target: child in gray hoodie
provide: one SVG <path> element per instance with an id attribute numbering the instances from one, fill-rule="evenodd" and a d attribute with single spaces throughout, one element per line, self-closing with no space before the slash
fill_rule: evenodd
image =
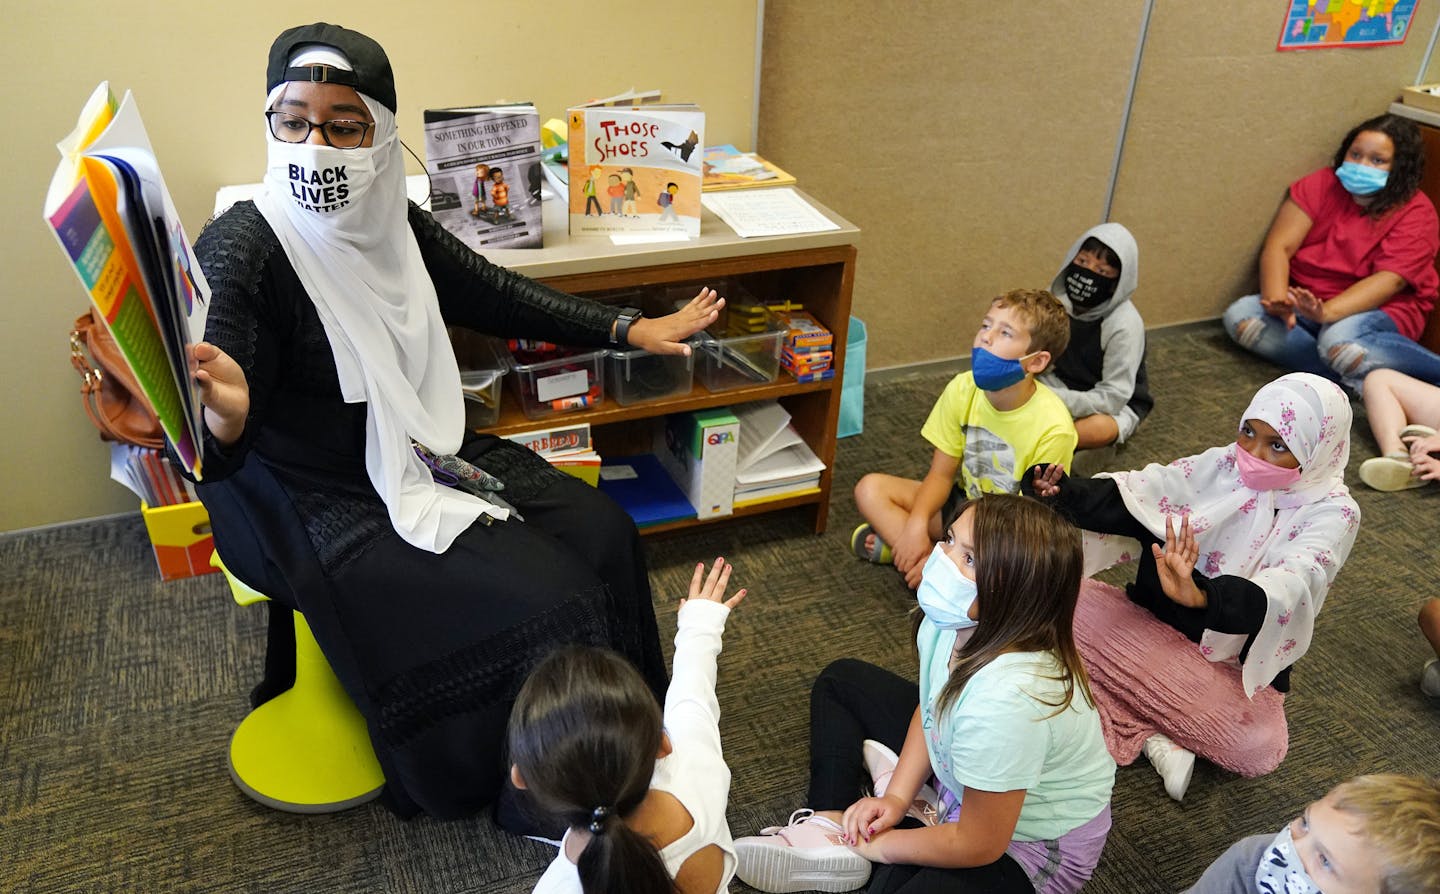
<path id="1" fill-rule="evenodd" d="M 1049 287 L 1070 315 L 1070 340 L 1068 348 L 1039 379 L 1056 393 L 1074 417 L 1078 438 L 1077 450 L 1094 449 L 1125 442 L 1152 408 L 1145 365 L 1145 333 L 1143 321 L 1131 300 L 1138 281 L 1138 249 L 1133 235 L 1120 223 L 1104 223 L 1087 230 L 1069 249 L 1066 262 Z"/>

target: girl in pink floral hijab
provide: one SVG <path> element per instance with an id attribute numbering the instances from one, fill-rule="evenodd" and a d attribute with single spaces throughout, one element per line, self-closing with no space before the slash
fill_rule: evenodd
<path id="1" fill-rule="evenodd" d="M 1308 650 L 1316 616 L 1356 537 L 1360 514 L 1342 479 L 1349 452 L 1350 406 L 1339 387 L 1320 376 L 1294 372 L 1261 387 L 1240 419 L 1235 442 L 1169 463 L 1085 480 L 1067 478 L 1057 467 L 1035 468 L 1026 490 L 1055 505 L 1085 531 L 1087 573 L 1138 557 L 1141 567 L 1127 591 L 1087 580 L 1077 609 L 1076 638 L 1087 663 L 1112 753 L 1120 764 L 1130 764 L 1142 749 L 1153 760 L 1173 798 L 1183 797 L 1197 753 L 1242 775 L 1261 775 L 1277 767 L 1289 745 L 1282 700 L 1289 689 L 1289 667 Z"/>

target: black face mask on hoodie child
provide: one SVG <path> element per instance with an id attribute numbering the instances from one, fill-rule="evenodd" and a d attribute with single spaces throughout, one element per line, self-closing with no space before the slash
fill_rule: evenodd
<path id="1" fill-rule="evenodd" d="M 1064 281 L 1067 293 L 1074 308 L 1079 311 L 1086 311 L 1101 306 L 1113 296 L 1118 282 L 1118 277 L 1106 277 L 1073 262 L 1065 270 Z"/>

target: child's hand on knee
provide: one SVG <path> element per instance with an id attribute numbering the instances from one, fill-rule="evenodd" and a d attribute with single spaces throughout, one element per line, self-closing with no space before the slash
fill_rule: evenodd
<path id="1" fill-rule="evenodd" d="M 846 809 L 841 824 L 846 832 L 847 843 L 853 846 L 861 846 L 880 833 L 896 826 L 905 816 L 909 805 L 894 797 L 874 796 L 861 799 Z"/>

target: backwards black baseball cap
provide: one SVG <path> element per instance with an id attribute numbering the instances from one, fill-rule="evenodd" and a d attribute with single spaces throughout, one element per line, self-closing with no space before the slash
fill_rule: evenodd
<path id="1" fill-rule="evenodd" d="M 333 83 L 351 87 L 377 101 L 392 112 L 396 112 L 396 98 L 392 69 L 383 48 L 370 37 L 355 31 L 327 23 L 316 23 L 287 29 L 272 43 L 267 68 L 267 94 L 283 82 L 302 81 Z M 353 70 L 345 71 L 325 65 L 286 67 L 298 49 L 312 45 L 332 46 L 349 60 Z"/>

